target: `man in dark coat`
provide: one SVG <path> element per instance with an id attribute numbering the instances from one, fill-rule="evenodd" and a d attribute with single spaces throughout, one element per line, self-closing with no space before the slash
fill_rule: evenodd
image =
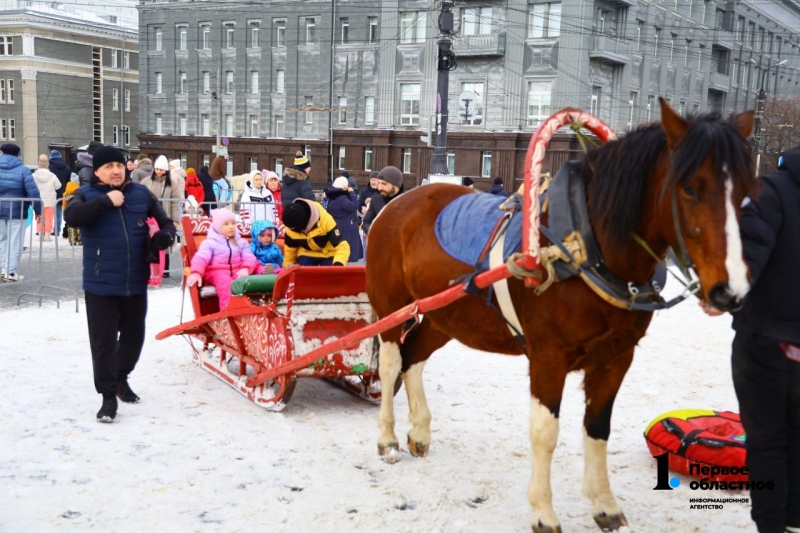
<path id="1" fill-rule="evenodd" d="M 86 152 L 78 152 L 77 157 L 77 165 L 80 186 L 90 183 L 94 177 L 94 173 L 92 161 L 92 157 L 96 150 L 103 146 L 101 143 L 95 141 L 91 141 L 88 146 Z"/>
<path id="2" fill-rule="evenodd" d="M 747 437 L 746 443 L 749 478 L 752 483 L 773 484 L 772 490 L 751 489 L 752 516 L 760 533 L 782 533 L 786 531 L 800 531 L 800 305 L 800 150 L 800 146 L 784 152 L 778 170 L 763 177 L 760 197 L 742 207 L 741 234 L 745 258 L 753 282 L 742 309 L 734 314 L 733 327 L 736 333 L 733 343 L 732 360 L 733 381 L 739 403 L 741 418 Z M 715 314 L 705 306 L 709 314 Z"/>
<path id="3" fill-rule="evenodd" d="M 377 179 L 377 187 L 379 194 L 374 195 L 371 199 L 369 207 L 365 215 L 362 227 L 365 233 L 368 233 L 372 223 L 386 204 L 404 192 L 402 172 L 396 167 L 392 166 L 387 166 L 379 172 Z"/>
<path id="4" fill-rule="evenodd" d="M 99 422 L 112 422 L 117 412 L 117 395 L 123 402 L 136 403 L 140 399 L 129 387 L 128 378 L 139 359 L 145 336 L 145 321 L 147 309 L 147 282 L 149 278 L 152 249 L 164 250 L 173 243 L 176 232 L 173 222 L 147 187 L 125 179 L 125 159 L 122 151 L 110 146 L 103 146 L 95 151 L 93 158 L 94 176 L 89 184 L 82 186 L 68 202 L 64 215 L 68 226 L 80 227 L 83 243 L 83 284 L 96 391 L 103 395 L 103 404 L 96 417 Z M 146 219 L 154 216 L 161 229 L 150 239 Z"/>
<path id="5" fill-rule="evenodd" d="M 56 175 L 61 185 L 57 191 L 57 197 L 55 223 L 53 230 L 53 235 L 58 235 L 61 233 L 62 213 L 62 199 L 67 185 L 70 181 L 72 172 L 68 164 L 63 159 L 59 151 L 51 149 L 49 161 L 49 171 Z"/>
<path id="6" fill-rule="evenodd" d="M 317 201 L 308 178 L 311 168 L 308 158 L 301 152 L 297 150 L 295 160 L 293 165 L 285 170 L 282 178 L 281 199 L 284 209 L 298 198 L 302 198 L 314 201 Z"/>
<path id="7" fill-rule="evenodd" d="M 366 200 L 371 198 L 376 194 L 378 194 L 377 184 L 378 180 L 377 180 L 379 172 L 377 171 L 371 171 L 367 186 L 359 193 L 359 209 L 362 216 L 366 213 L 367 204 Z"/>
<path id="8" fill-rule="evenodd" d="M 326 188 L 324 192 L 328 200 L 327 211 L 334 219 L 343 236 L 350 246 L 350 254 L 348 262 L 353 263 L 359 261 L 362 257 L 362 242 L 359 234 L 357 218 L 358 200 L 357 193 L 350 187 L 346 177 L 342 176 L 334 180 L 333 187 Z"/>
<path id="9" fill-rule="evenodd" d="M 208 202 L 209 204 L 203 206 L 205 211 L 209 213 L 211 209 L 216 209 L 216 197 L 214 191 L 214 181 L 210 175 L 208 166 L 201 166 L 197 175 L 203 185 L 204 193 L 204 198 L 203 202 Z"/>
<path id="10" fill-rule="evenodd" d="M 494 183 L 489 192 L 491 194 L 500 196 L 504 197 L 508 197 L 509 193 L 505 190 L 503 186 L 503 179 L 499 176 L 495 178 Z"/>

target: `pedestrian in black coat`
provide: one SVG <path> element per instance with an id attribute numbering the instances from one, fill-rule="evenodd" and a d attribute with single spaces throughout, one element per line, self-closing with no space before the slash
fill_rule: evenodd
<path id="1" fill-rule="evenodd" d="M 298 151 L 292 167 L 287 168 L 284 172 L 282 179 L 281 198 L 284 209 L 298 198 L 302 198 L 314 201 L 317 201 L 312 188 L 308 179 L 311 168 L 310 162 L 302 152 Z"/>
<path id="2" fill-rule="evenodd" d="M 327 211 L 334 219 L 343 236 L 350 246 L 350 254 L 348 263 L 358 262 L 363 256 L 361 239 L 357 221 L 358 199 L 356 192 L 350 188 L 346 177 L 339 177 L 334 182 L 332 187 L 325 189 L 324 193 L 328 200 Z"/>
<path id="3" fill-rule="evenodd" d="M 203 202 L 207 202 L 210 203 L 203 206 L 205 212 L 210 212 L 211 209 L 216 209 L 216 196 L 214 192 L 214 180 L 210 175 L 208 166 L 200 166 L 199 172 L 196 173 L 203 186 L 204 192 L 204 198 Z"/>
<path id="4" fill-rule="evenodd" d="M 57 199 L 55 219 L 55 225 L 53 231 L 53 235 L 59 235 L 61 231 L 63 212 L 62 199 L 67 185 L 70 181 L 72 172 L 68 164 L 63 159 L 60 153 L 56 150 L 51 150 L 49 162 L 49 170 L 55 174 L 62 186 L 57 190 Z"/>
<path id="5" fill-rule="evenodd" d="M 385 205 L 404 192 L 404 188 L 402 180 L 403 176 L 401 171 L 397 167 L 391 166 L 387 166 L 379 172 L 377 179 L 377 188 L 379 193 L 372 196 L 368 209 L 365 215 L 362 227 L 365 233 L 368 233 L 373 222 Z"/>

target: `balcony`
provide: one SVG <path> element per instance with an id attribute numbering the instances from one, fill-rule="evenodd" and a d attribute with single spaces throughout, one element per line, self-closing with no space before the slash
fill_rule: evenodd
<path id="1" fill-rule="evenodd" d="M 453 41 L 452 48 L 457 57 L 480 56 L 503 56 L 505 53 L 505 34 L 490 34 L 486 35 L 477 35 L 461 36 Z"/>
<path id="2" fill-rule="evenodd" d="M 712 32 L 712 41 L 713 45 L 728 49 L 733 51 L 734 45 L 734 38 L 733 33 L 727 30 L 720 28 L 715 28 Z"/>
<path id="3" fill-rule="evenodd" d="M 718 72 L 711 72 L 709 76 L 709 84 L 708 89 L 721 92 L 728 92 L 730 89 L 730 79 L 728 75 L 722 74 Z"/>
<path id="4" fill-rule="evenodd" d="M 605 35 L 593 35 L 591 48 L 589 52 L 589 58 L 605 62 L 617 64 L 628 64 L 631 60 L 631 45 L 630 41 L 615 38 Z"/>

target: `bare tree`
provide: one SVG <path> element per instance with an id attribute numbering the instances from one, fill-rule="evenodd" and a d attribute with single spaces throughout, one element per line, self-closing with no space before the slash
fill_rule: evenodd
<path id="1" fill-rule="evenodd" d="M 791 98 L 769 98 L 765 104 L 762 126 L 762 153 L 763 151 L 761 174 L 776 170 L 779 156 L 784 151 L 795 146 L 800 143 L 800 131 L 795 131 L 800 129 L 800 96 Z"/>

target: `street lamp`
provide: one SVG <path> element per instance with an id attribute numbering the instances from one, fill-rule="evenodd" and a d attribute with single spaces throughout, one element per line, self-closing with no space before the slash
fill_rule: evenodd
<path id="1" fill-rule="evenodd" d="M 756 154 L 756 174 L 760 173 L 760 163 L 761 155 L 760 151 L 761 137 L 761 127 L 766 99 L 766 92 L 764 88 L 764 81 L 772 68 L 770 59 L 768 63 L 766 71 L 762 74 L 761 85 L 759 92 L 756 99 L 755 128 L 753 149 Z M 775 64 L 776 68 L 788 62 L 784 60 Z M 759 66 L 751 57 L 750 61 Z"/>

